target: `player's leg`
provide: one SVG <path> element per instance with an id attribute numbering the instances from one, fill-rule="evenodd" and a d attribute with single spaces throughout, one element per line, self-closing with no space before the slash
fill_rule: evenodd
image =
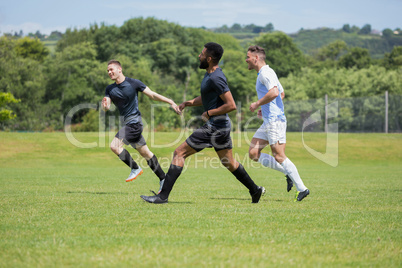
<path id="1" fill-rule="evenodd" d="M 177 179 L 180 175 L 183 169 L 185 161 L 186 158 L 196 153 L 197 151 L 191 147 L 190 147 L 186 141 L 184 141 L 174 152 L 172 162 L 167 173 L 166 174 L 165 181 L 161 191 L 159 194 L 162 199 L 167 199 Z"/>
<path id="2" fill-rule="evenodd" d="M 296 167 L 285 154 L 286 142 L 286 122 L 279 120 L 269 125 L 269 142 L 271 147 L 272 153 L 277 162 L 279 162 L 285 170 L 286 174 L 290 177 L 295 184 L 298 191 L 304 191 L 307 189 L 304 185 L 301 179 Z"/>
<path id="3" fill-rule="evenodd" d="M 146 144 L 141 146 L 136 146 L 136 149 L 142 157 L 146 160 L 148 165 L 154 173 L 159 179 L 159 187 L 158 194 L 161 190 L 164 182 L 165 176 L 166 175 L 162 169 L 156 156 L 151 152 Z"/>
<path id="4" fill-rule="evenodd" d="M 261 151 L 269 144 L 268 141 L 260 138 L 253 137 L 250 144 L 249 151 L 249 156 L 251 160 L 258 162 L 261 155 Z"/>
<path id="5" fill-rule="evenodd" d="M 223 149 L 216 152 L 220 159 L 221 163 L 235 176 L 237 180 L 241 182 L 245 187 L 249 189 L 249 192 L 252 197 L 252 203 L 258 203 L 261 197 L 265 192 L 265 188 L 257 186 L 246 171 L 243 166 L 234 159 L 232 149 Z"/>
<path id="6" fill-rule="evenodd" d="M 181 175 L 184 165 L 185 159 L 190 156 L 198 152 L 194 148 L 190 147 L 186 141 L 185 141 L 174 151 L 174 155 L 171 164 L 167 173 L 164 180 L 161 191 L 155 196 L 141 196 L 144 200 L 150 203 L 168 203 L 168 198 L 173 187 L 177 179 Z"/>
<path id="7" fill-rule="evenodd" d="M 113 140 L 111 144 L 111 148 L 113 152 L 119 156 L 119 158 L 131 168 L 131 172 L 126 180 L 126 183 L 135 179 L 140 175 L 143 174 L 143 171 L 133 159 L 128 151 L 124 147 L 124 145 L 131 145 L 136 149 L 136 145 L 141 146 L 146 144 L 145 140 L 142 136 L 142 125 L 138 124 L 130 124 L 132 125 L 127 125 L 120 129 Z"/>
<path id="8" fill-rule="evenodd" d="M 165 174 L 162 169 L 157 158 L 150 150 L 147 145 L 142 145 L 144 146 L 140 146 L 136 147 L 136 149 L 142 157 L 146 159 L 148 165 L 156 175 L 159 179 L 161 181 L 165 178 Z"/>
<path id="9" fill-rule="evenodd" d="M 123 139 L 117 138 L 119 137 L 114 137 L 110 145 L 110 148 L 114 154 L 115 153 L 118 156 L 123 152 L 124 148 L 124 144 Z"/>
<path id="10" fill-rule="evenodd" d="M 276 142 L 278 136 L 276 128 L 270 127 L 270 123 L 264 122 L 256 132 L 254 135 L 249 148 L 249 156 L 252 160 L 260 162 L 264 166 L 278 171 L 286 175 L 287 189 L 288 193 L 292 189 L 293 185 L 292 181 L 283 168 L 276 160 L 271 154 L 261 153 L 262 149 L 269 145 L 269 141 Z"/>
<path id="11" fill-rule="evenodd" d="M 254 137 L 251 142 L 249 149 L 249 156 L 253 161 L 260 162 L 263 166 L 276 170 L 285 174 L 286 175 L 285 171 L 282 166 L 278 163 L 274 157 L 268 154 L 264 153 L 261 152 L 263 148 L 265 148 L 270 143 L 266 140 L 257 138 Z"/>
<path id="12" fill-rule="evenodd" d="M 124 144 L 123 139 L 118 139 L 120 138 L 116 137 L 112 140 L 110 147 L 111 149 L 119 158 L 121 160 L 128 166 L 132 169 L 138 169 L 139 167 L 135 161 L 134 161 L 129 152 L 125 149 L 124 148 L 125 142 Z"/>
<path id="13" fill-rule="evenodd" d="M 306 186 L 304 184 L 295 165 L 293 163 L 285 154 L 286 143 L 280 143 L 279 141 L 276 143 L 271 145 L 272 154 L 279 163 L 280 163 L 287 174 L 288 178 L 289 176 L 293 182 L 296 186 L 297 191 L 299 192 L 297 198 L 298 201 L 300 201 L 306 196 L 310 193 Z"/>
<path id="14" fill-rule="evenodd" d="M 123 139 L 121 139 L 117 137 L 115 137 L 112 141 L 110 146 L 112 151 L 117 155 L 118 155 L 119 159 L 123 161 L 131 170 L 130 174 L 126 180 L 126 182 L 132 181 L 133 180 L 143 173 L 143 171 L 133 159 L 129 152 L 124 148 L 124 144 Z"/>

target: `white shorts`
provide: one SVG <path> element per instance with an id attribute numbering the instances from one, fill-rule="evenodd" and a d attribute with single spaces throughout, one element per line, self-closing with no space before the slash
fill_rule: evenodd
<path id="1" fill-rule="evenodd" d="M 282 144 L 286 143 L 286 131 L 287 123 L 280 120 L 275 121 L 271 122 L 268 122 L 264 120 L 264 122 L 256 132 L 252 138 L 256 138 L 268 141 L 270 145 L 276 144 L 278 141 L 281 145 Z"/>

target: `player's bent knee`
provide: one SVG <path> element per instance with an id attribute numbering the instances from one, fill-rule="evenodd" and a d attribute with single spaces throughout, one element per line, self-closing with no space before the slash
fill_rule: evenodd
<path id="1" fill-rule="evenodd" d="M 275 154 L 274 156 L 275 160 L 279 163 L 282 163 L 286 158 L 286 156 L 285 155 Z"/>
<path id="2" fill-rule="evenodd" d="M 178 158 L 185 158 L 185 155 L 183 151 L 178 149 L 177 148 L 174 152 L 174 153 L 173 157 Z"/>
<path id="3" fill-rule="evenodd" d="M 110 148 L 113 153 L 118 154 L 118 148 L 117 148 L 111 144 Z"/>
<path id="4" fill-rule="evenodd" d="M 117 155 L 119 155 L 121 151 L 121 146 L 119 146 L 119 144 L 115 142 L 112 142 L 110 146 L 111 151 L 115 153 Z"/>
<path id="5" fill-rule="evenodd" d="M 249 150 L 249 158 L 254 161 L 258 161 L 259 157 L 259 153 L 258 150 Z"/>

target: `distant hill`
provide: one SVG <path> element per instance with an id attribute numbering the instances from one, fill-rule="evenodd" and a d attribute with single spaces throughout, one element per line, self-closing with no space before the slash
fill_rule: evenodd
<path id="1" fill-rule="evenodd" d="M 343 29 L 338 30 L 327 28 L 321 28 L 310 30 L 301 30 L 293 34 L 289 34 L 293 39 L 295 43 L 303 53 L 310 55 L 314 55 L 318 49 L 331 43 L 337 40 L 344 40 L 349 47 L 359 47 L 368 49 L 370 54 L 374 58 L 383 58 L 385 53 L 391 52 L 394 46 L 402 46 L 402 31 L 392 31 L 388 29 L 382 32 L 376 31 L 372 31 L 370 25 L 366 25 L 361 29 L 355 26 L 350 28 L 345 25 Z M 240 41 L 241 45 L 246 46 L 252 43 L 253 39 L 261 34 L 265 34 L 273 31 L 273 26 L 270 28 L 253 25 L 247 25 L 241 28 L 237 23 L 234 26 L 217 28 L 208 30 L 215 32 L 223 32 L 231 35 Z M 256 30 L 262 30 L 259 32 Z M 383 34 L 385 31 L 386 35 Z"/>
<path id="2" fill-rule="evenodd" d="M 402 46 L 402 34 L 393 34 L 386 37 L 378 33 L 376 34 L 370 34 L 348 33 L 341 30 L 335 30 L 327 28 L 320 28 L 322 29 L 308 30 L 300 30 L 298 33 L 289 35 L 293 38 L 296 45 L 306 54 L 312 55 L 320 48 L 337 40 L 344 40 L 349 47 L 359 47 L 368 49 L 372 58 L 381 58 L 385 55 L 383 54 L 391 52 L 394 46 Z"/>

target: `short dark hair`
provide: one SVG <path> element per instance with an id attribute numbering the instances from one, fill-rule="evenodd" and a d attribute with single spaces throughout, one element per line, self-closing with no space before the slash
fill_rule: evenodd
<path id="1" fill-rule="evenodd" d="M 108 65 L 113 64 L 117 65 L 121 68 L 122 68 L 121 63 L 117 60 L 113 60 L 115 59 L 111 60 L 108 62 Z"/>
<path id="2" fill-rule="evenodd" d="M 208 56 L 212 58 L 212 61 L 216 64 L 218 64 L 224 52 L 224 50 L 221 45 L 218 44 L 213 42 L 210 42 L 204 45 L 204 46 L 207 50 L 207 52 Z"/>
<path id="3" fill-rule="evenodd" d="M 266 57 L 266 54 L 264 48 L 263 48 L 259 46 L 255 45 L 256 46 L 251 46 L 248 48 L 248 52 L 249 51 L 253 53 L 255 53 L 259 55 L 261 59 L 265 61 Z"/>

